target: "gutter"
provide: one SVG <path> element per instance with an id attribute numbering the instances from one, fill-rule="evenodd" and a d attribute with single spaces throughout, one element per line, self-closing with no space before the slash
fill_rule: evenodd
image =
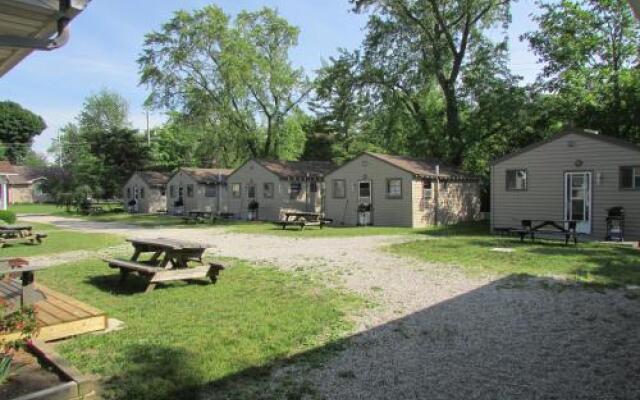
<path id="1" fill-rule="evenodd" d="M 59 0 L 59 7 L 58 14 L 61 16 L 56 20 L 57 30 L 57 35 L 53 38 L 35 38 L 10 35 L 0 35 L 0 47 L 9 47 L 49 51 L 60 48 L 66 44 L 70 37 L 70 33 L 68 27 L 70 20 L 66 15 L 71 8 L 71 0 Z"/>

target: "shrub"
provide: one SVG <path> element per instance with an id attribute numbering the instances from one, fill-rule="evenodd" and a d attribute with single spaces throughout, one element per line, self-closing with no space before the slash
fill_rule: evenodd
<path id="1" fill-rule="evenodd" d="M 19 333 L 19 338 L 10 341 L 0 340 L 0 384 L 4 383 L 8 377 L 10 370 L 12 359 L 15 351 L 23 347 L 31 338 L 36 332 L 37 328 L 35 314 L 33 308 L 27 307 L 11 313 L 7 313 L 4 304 L 0 303 L 0 334 Z"/>
<path id="2" fill-rule="evenodd" d="M 10 210 L 0 210 L 0 220 L 1 220 L 9 224 L 11 224 L 15 223 L 16 219 L 16 213 Z"/>

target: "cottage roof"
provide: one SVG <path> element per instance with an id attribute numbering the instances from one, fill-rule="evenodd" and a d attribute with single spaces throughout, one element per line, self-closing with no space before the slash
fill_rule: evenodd
<path id="1" fill-rule="evenodd" d="M 7 177 L 9 183 L 14 185 L 19 184 L 30 184 L 38 180 L 43 180 L 47 179 L 43 171 L 47 167 L 42 168 L 23 166 L 13 166 L 16 175 L 11 175 Z"/>
<path id="2" fill-rule="evenodd" d="M 226 178 L 234 171 L 230 169 L 214 168 L 209 169 L 203 168 L 181 168 L 178 170 L 192 177 L 196 182 L 204 184 L 219 183 L 226 181 Z"/>
<path id="3" fill-rule="evenodd" d="M 562 138 L 568 135 L 573 134 L 597 140 L 640 152 L 640 145 L 635 144 L 615 137 L 599 134 L 593 131 L 584 129 L 569 128 L 547 139 L 524 147 L 516 151 L 494 160 L 492 164 L 495 165 L 541 146 Z"/>
<path id="4" fill-rule="evenodd" d="M 408 157 L 369 152 L 364 153 L 378 159 L 419 177 L 437 177 L 444 179 L 480 179 L 475 176 L 466 173 L 457 168 L 450 165 L 440 160 L 433 158 L 427 158 L 423 159 Z M 436 173 L 436 166 L 439 166 L 439 173 Z"/>
<path id="5" fill-rule="evenodd" d="M 0 175 L 16 175 L 17 173 L 15 170 L 15 166 L 13 165 L 8 161 L 0 161 Z"/>
<path id="6" fill-rule="evenodd" d="M 255 161 L 271 172 L 284 179 L 293 178 L 303 178 L 308 176 L 314 178 L 323 177 L 328 173 L 335 169 L 335 164 L 328 161 L 287 161 L 265 160 L 257 160 Z"/>
<path id="7" fill-rule="evenodd" d="M 137 171 L 136 174 L 146 183 L 151 187 L 163 187 L 168 182 L 170 178 L 170 174 L 156 171 Z"/>

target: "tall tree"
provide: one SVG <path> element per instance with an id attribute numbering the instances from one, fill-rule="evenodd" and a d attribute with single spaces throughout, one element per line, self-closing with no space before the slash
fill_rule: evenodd
<path id="1" fill-rule="evenodd" d="M 41 117 L 26 109 L 14 102 L 8 101 L 4 101 L 0 103 L 0 141 L 3 147 L 3 156 L 13 163 L 21 163 L 30 150 L 31 145 L 34 137 L 42 133 L 47 126 Z"/>
<path id="2" fill-rule="evenodd" d="M 188 116 L 196 109 L 207 112 L 207 118 L 227 127 L 227 137 L 241 141 L 250 155 L 256 157 L 282 157 L 283 145 L 292 139 L 289 135 L 300 138 L 302 131 L 291 132 L 292 123 L 287 120 L 295 117 L 296 110 L 311 89 L 302 69 L 293 67 L 289 59 L 289 52 L 297 43 L 299 29 L 292 26 L 273 9 L 264 8 L 256 12 L 240 12 L 233 22 L 219 7 L 211 5 L 193 12 L 180 11 L 157 32 L 146 35 L 143 53 L 139 59 L 142 83 L 148 85 L 152 91 L 147 103 L 156 107 L 176 108 Z"/>
<path id="3" fill-rule="evenodd" d="M 395 73 L 387 73 L 381 75 L 381 80 L 391 88 L 395 88 L 403 98 L 407 95 L 408 109 L 414 112 L 419 104 L 415 83 L 429 84 L 430 77 L 434 77 L 443 95 L 445 104 L 446 129 L 445 135 L 451 149 L 449 157 L 455 163 L 461 163 L 466 144 L 460 113 L 461 103 L 458 90 L 459 81 L 465 67 L 473 63 L 475 59 L 471 51 L 485 43 L 484 30 L 501 24 L 506 25 L 510 20 L 510 0 L 351 0 L 357 12 L 372 9 L 376 11 L 369 19 L 367 40 L 368 46 L 376 52 L 369 52 L 377 55 L 378 65 L 382 64 L 387 72 L 392 68 Z M 418 119 L 423 129 L 429 128 L 427 121 Z"/>
<path id="4" fill-rule="evenodd" d="M 585 123 L 608 134 L 633 139 L 640 139 L 640 134 L 637 119 L 629 111 L 639 99 L 637 94 L 640 89 L 640 74 L 638 70 L 640 63 L 640 24 L 635 20 L 626 0 L 563 0 L 559 2 L 537 2 L 543 13 L 533 18 L 539 25 L 538 30 L 523 35 L 544 66 L 539 78 L 540 87 L 544 90 L 559 94 L 564 101 L 567 119 L 580 124 Z"/>

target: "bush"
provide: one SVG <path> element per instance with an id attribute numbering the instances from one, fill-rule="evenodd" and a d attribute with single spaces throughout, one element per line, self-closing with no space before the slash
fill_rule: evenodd
<path id="1" fill-rule="evenodd" d="M 4 221 L 6 223 L 11 224 L 15 223 L 16 219 L 16 215 L 14 211 L 8 210 L 0 210 L 0 220 Z"/>

